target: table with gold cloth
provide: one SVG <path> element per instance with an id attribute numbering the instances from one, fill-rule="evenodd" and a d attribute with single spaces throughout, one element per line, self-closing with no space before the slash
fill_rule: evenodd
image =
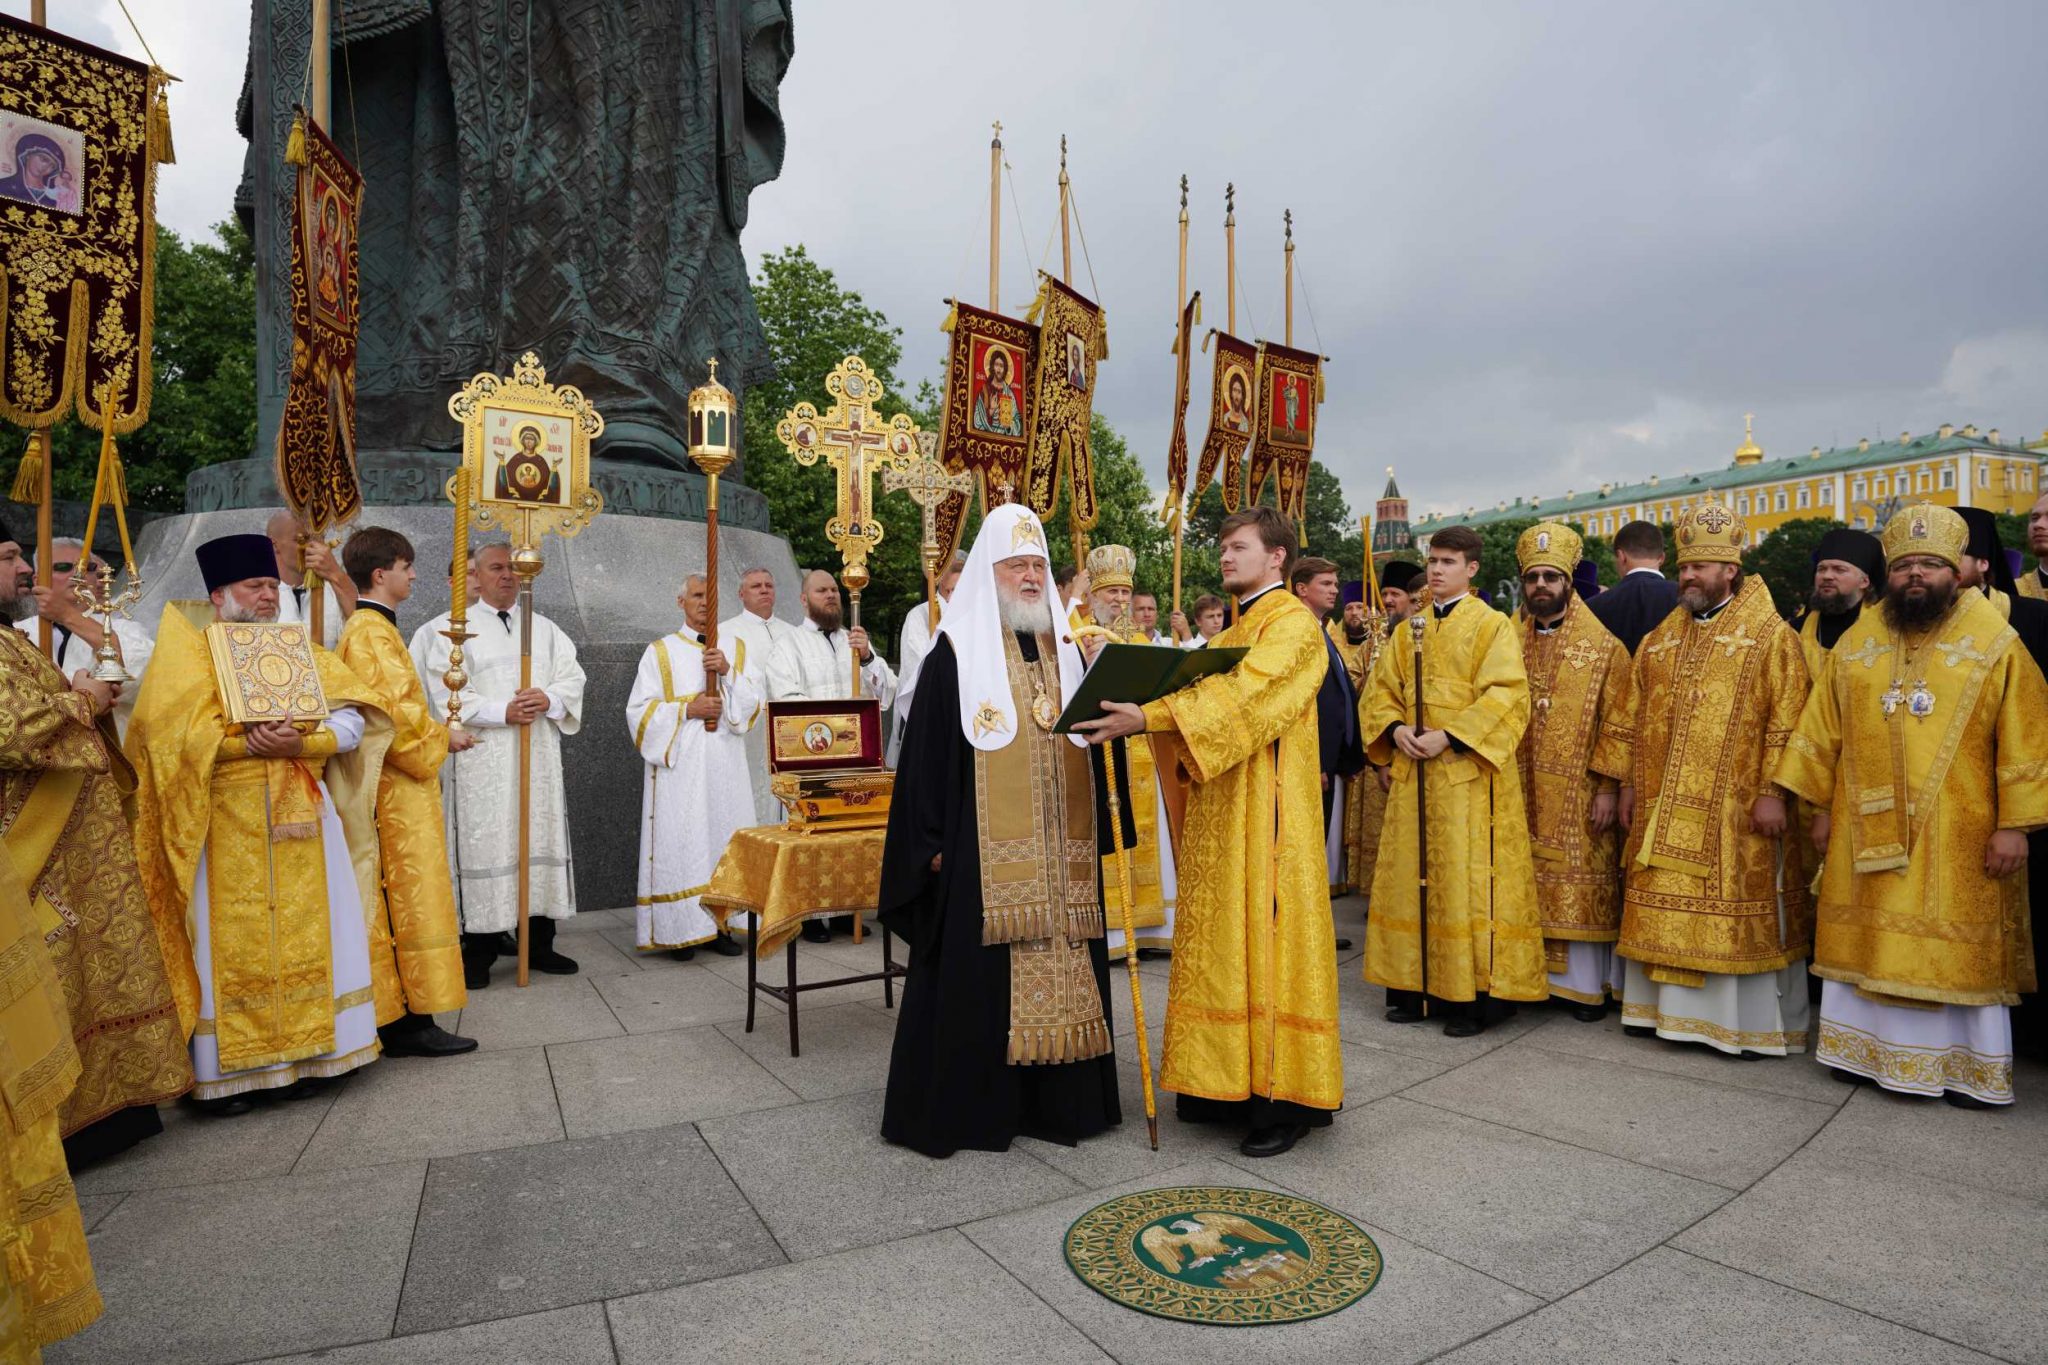
<path id="1" fill-rule="evenodd" d="M 907 974 L 907 966 L 893 963 L 893 936 L 883 927 L 883 971 L 797 985 L 796 960 L 802 924 L 808 919 L 852 914 L 858 930 L 861 914 L 877 907 L 885 829 L 805 830 L 786 824 L 742 829 L 733 835 L 699 900 L 724 928 L 734 913 L 749 913 L 747 1032 L 754 1030 L 756 997 L 762 993 L 782 1003 L 788 1012 L 791 1056 L 799 1055 L 797 996 L 801 992 L 881 980 L 886 1006 L 893 1008 L 895 980 Z M 780 950 L 786 954 L 786 985 L 777 987 L 758 980 L 758 962 Z"/>

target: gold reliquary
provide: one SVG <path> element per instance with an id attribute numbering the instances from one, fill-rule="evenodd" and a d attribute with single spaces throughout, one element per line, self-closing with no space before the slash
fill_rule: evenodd
<path id="1" fill-rule="evenodd" d="M 315 724 L 326 719 L 330 710 L 320 683 L 309 632 L 299 623 L 214 623 L 206 628 L 216 683 L 228 723 L 233 731 L 253 724 L 284 722 Z"/>
<path id="2" fill-rule="evenodd" d="M 851 830 L 886 826 L 894 776 L 882 766 L 879 700 L 866 699 L 771 702 L 766 706 L 771 790 L 787 811 L 790 825 L 808 831 Z"/>

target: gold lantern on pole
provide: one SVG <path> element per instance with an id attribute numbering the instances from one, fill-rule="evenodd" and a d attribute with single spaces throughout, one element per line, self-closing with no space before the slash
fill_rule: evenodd
<path id="1" fill-rule="evenodd" d="M 707 482 L 706 521 L 706 588 L 709 612 L 704 634 L 705 649 L 716 649 L 719 605 L 718 544 L 719 478 L 738 456 L 739 409 L 734 394 L 717 380 L 718 361 L 715 357 L 708 360 L 709 376 L 705 384 L 692 390 L 687 399 L 689 458 L 704 472 Z M 705 729 L 716 731 L 719 721 L 707 718 Z"/>

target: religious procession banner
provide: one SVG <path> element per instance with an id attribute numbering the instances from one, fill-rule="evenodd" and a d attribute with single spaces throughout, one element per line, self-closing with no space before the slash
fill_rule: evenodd
<path id="1" fill-rule="evenodd" d="M 111 406 L 115 433 L 131 433 L 147 419 L 152 389 L 151 361 L 155 235 L 154 186 L 156 165 L 173 160 L 165 91 L 168 77 L 159 70 L 11 17 L 0 16 L 0 291 L 0 417 L 27 427 L 51 427 L 72 408 L 88 427 L 103 426 L 102 407 Z"/>
<path id="2" fill-rule="evenodd" d="M 285 502 L 312 533 L 352 520 L 362 506 L 355 454 L 355 366 L 359 319 L 358 232 L 364 179 L 325 133 L 301 109 L 288 142 L 286 161 L 297 166 L 291 239 L 292 362 L 276 447 L 276 478 Z"/>
<path id="3" fill-rule="evenodd" d="M 1090 437 L 1093 387 L 1097 362 L 1108 357 L 1105 319 L 1100 307 L 1049 275 L 1041 274 L 1041 292 L 1026 317 L 1039 323 L 1041 342 L 1034 381 L 1034 408 L 1026 500 L 1041 518 L 1051 515 L 1062 482 L 1070 483 L 1070 521 L 1084 529 L 1095 526 L 1097 518 Z"/>
<path id="4" fill-rule="evenodd" d="M 1199 320 L 1201 295 L 1198 290 L 1190 297 L 1180 316 L 1174 350 L 1176 357 L 1176 384 L 1171 435 L 1167 463 L 1167 489 L 1166 506 L 1170 509 L 1180 506 L 1184 495 L 1188 471 L 1189 452 L 1186 424 L 1186 414 L 1190 399 L 1190 376 L 1193 328 Z"/>
<path id="5" fill-rule="evenodd" d="M 1299 523 L 1304 519 L 1306 487 L 1313 449 L 1316 408 L 1321 396 L 1320 356 L 1267 342 L 1260 347 L 1260 401 L 1256 426 L 1256 445 L 1251 456 L 1247 492 L 1255 502 L 1270 476 L 1278 478 L 1278 510 Z"/>
<path id="6" fill-rule="evenodd" d="M 946 326 L 951 338 L 938 458 L 949 473 L 973 472 L 981 483 L 984 507 L 995 493 L 998 500 L 1023 498 L 1026 488 L 1032 438 L 1035 389 L 1032 382 L 1039 356 L 1041 330 L 1035 325 L 956 301 Z M 951 494 L 939 505 L 936 530 L 943 561 L 957 551 L 970 500 L 966 494 Z"/>
<path id="7" fill-rule="evenodd" d="M 1254 426 L 1253 398 L 1259 353 L 1253 344 L 1217 330 L 1209 335 L 1214 344 L 1212 398 L 1209 427 L 1198 461 L 1192 497 L 1198 499 L 1222 469 L 1222 500 L 1227 511 L 1237 511 L 1244 491 L 1242 460 Z"/>

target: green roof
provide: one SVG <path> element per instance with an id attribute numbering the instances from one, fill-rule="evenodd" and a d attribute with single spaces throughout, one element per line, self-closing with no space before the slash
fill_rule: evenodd
<path id="1" fill-rule="evenodd" d="M 1787 458 L 1767 458 L 1754 464 L 1725 466 L 1708 472 L 1613 485 L 1603 494 L 1598 488 L 1566 497 L 1545 497 L 1532 504 L 1526 500 L 1511 501 L 1506 508 L 1483 507 L 1464 517 L 1456 514 L 1433 515 L 1414 520 L 1413 530 L 1426 535 L 1430 528 L 1452 524 L 1479 524 L 1506 519 L 1539 516 L 1553 518 L 1583 517 L 1619 507 L 1682 500 L 1712 492 L 1835 473 L 1910 460 L 1923 460 L 1973 451 L 2040 460 L 2044 453 L 2011 441 L 1992 442 L 1956 432 L 1945 438 L 1935 432 L 1903 440 L 1872 442 L 1867 450 L 1853 446 Z"/>

